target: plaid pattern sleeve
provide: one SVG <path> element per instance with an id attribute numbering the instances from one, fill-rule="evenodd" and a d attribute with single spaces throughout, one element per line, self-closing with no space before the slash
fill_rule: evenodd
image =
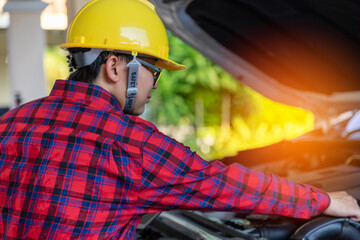
<path id="1" fill-rule="evenodd" d="M 294 183 L 270 174 L 266 174 L 235 164 L 226 167 L 220 162 L 207 162 L 181 144 L 157 131 L 155 131 L 147 141 L 145 145 L 143 155 L 142 190 L 139 196 L 142 207 L 151 211 L 166 210 L 178 208 L 185 209 L 220 210 L 230 210 L 244 213 L 249 212 L 268 214 L 276 214 L 299 218 L 308 218 L 318 214 L 328 206 L 329 198 L 327 194 L 320 190 L 310 186 Z"/>

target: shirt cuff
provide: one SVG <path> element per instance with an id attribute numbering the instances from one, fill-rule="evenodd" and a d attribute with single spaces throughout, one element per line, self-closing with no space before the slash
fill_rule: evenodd
<path id="1" fill-rule="evenodd" d="M 330 203 L 330 198 L 328 194 L 322 190 L 320 189 L 315 188 L 316 190 L 317 195 L 318 195 L 317 199 L 318 199 L 316 206 L 315 206 L 313 214 L 310 216 L 315 216 L 320 214 L 329 207 Z M 313 186 L 312 188 L 314 188 Z"/>

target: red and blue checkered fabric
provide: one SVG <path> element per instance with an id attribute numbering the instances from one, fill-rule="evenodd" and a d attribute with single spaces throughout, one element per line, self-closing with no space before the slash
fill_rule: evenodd
<path id="1" fill-rule="evenodd" d="M 174 209 L 188 209 L 219 210 L 283 215 L 300 218 L 308 218 L 319 213 L 329 205 L 329 197 L 323 192 L 310 186 L 297 184 L 275 176 L 248 169 L 236 164 L 227 167 L 219 162 L 207 162 L 181 144 L 159 132 L 153 124 L 134 116 L 125 115 L 114 97 L 100 87 L 89 84 L 58 80 L 49 97 L 36 100 L 16 108 L 5 114 L 0 120 L 0 237 L 9 239 L 133 239 L 136 227 L 142 214 Z"/>

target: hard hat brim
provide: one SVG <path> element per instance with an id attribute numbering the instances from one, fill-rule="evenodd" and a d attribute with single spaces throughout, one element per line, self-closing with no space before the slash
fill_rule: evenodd
<path id="1" fill-rule="evenodd" d="M 161 59 L 155 63 L 155 66 L 160 67 L 160 68 L 172 71 L 177 70 L 185 70 L 186 68 L 186 66 L 184 65 L 182 65 L 168 59 L 166 60 Z"/>

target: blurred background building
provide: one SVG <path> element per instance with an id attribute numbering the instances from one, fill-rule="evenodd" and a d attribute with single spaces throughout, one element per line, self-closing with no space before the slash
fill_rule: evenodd
<path id="1" fill-rule="evenodd" d="M 11 108 L 21 103 L 26 102 L 47 95 L 50 83 L 46 80 L 44 66 L 45 66 L 44 59 L 48 48 L 52 46 L 57 46 L 65 41 L 66 31 L 68 24 L 74 16 L 88 0 L 46 0 L 42 1 L 38 0 L 0 0 L 0 108 L 3 109 Z"/>

